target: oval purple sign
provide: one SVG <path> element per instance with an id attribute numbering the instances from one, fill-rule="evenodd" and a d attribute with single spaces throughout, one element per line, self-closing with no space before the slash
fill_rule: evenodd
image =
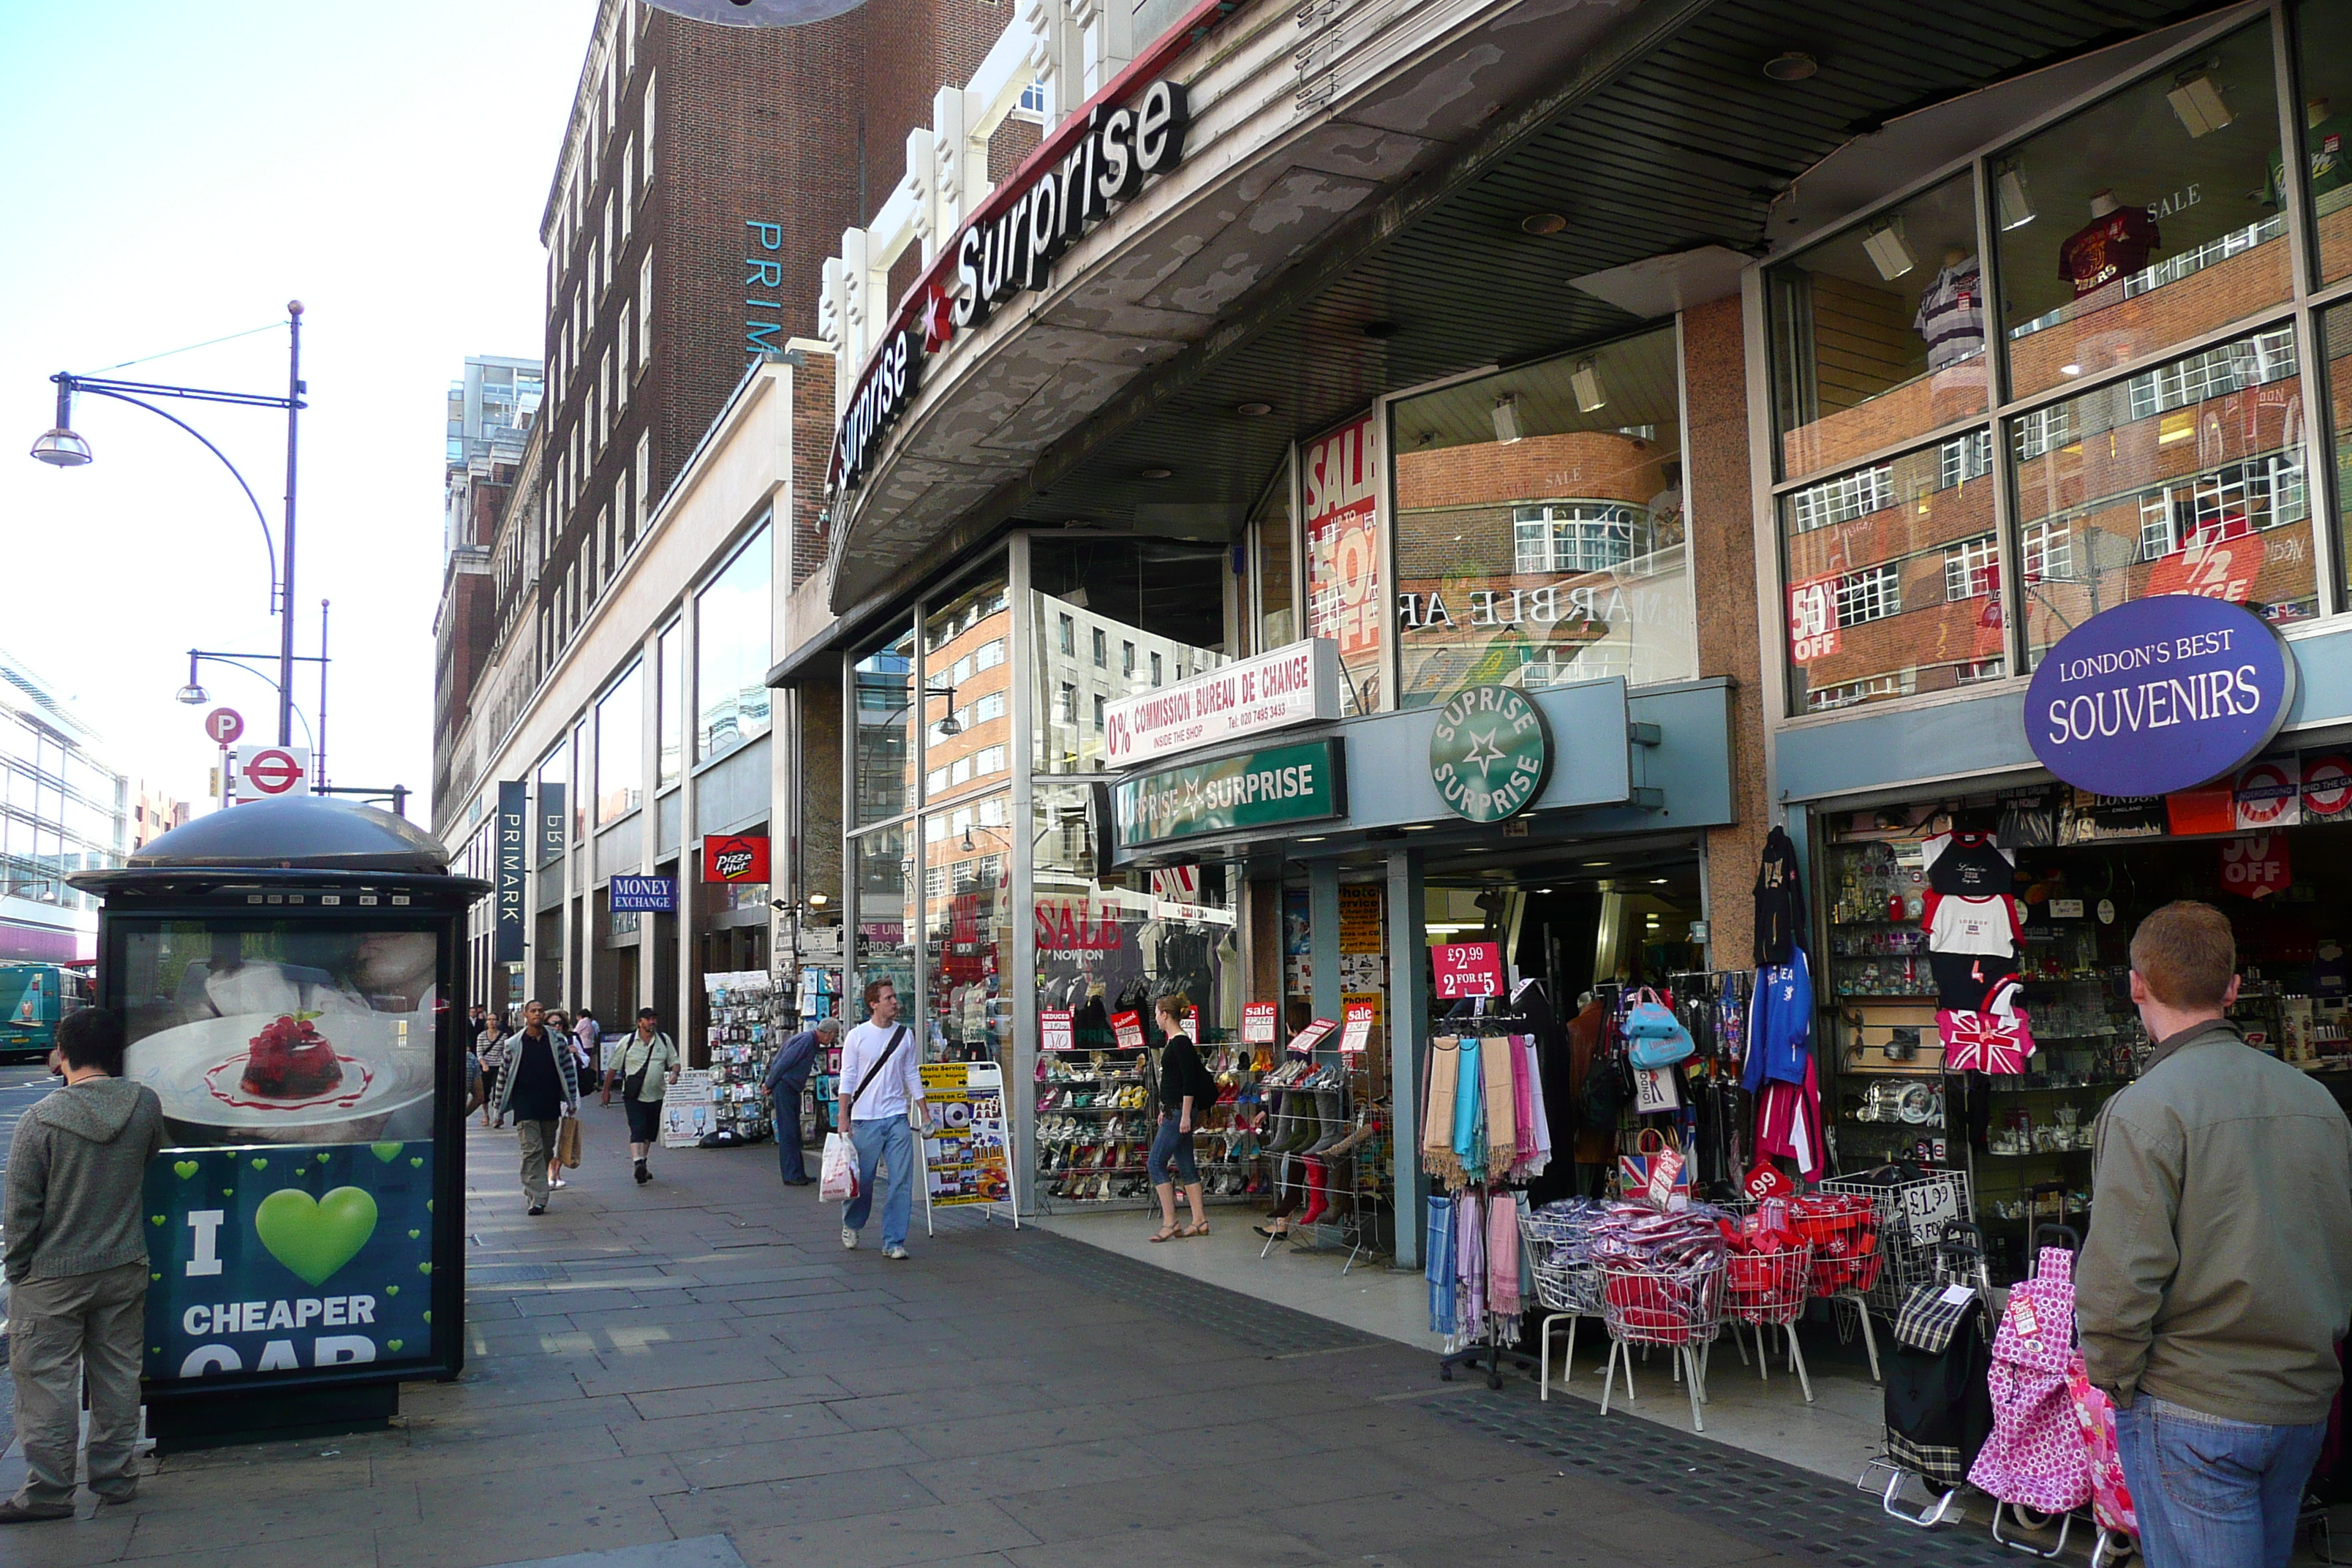
<path id="1" fill-rule="evenodd" d="M 2053 773 L 2068 784 L 2104 795 L 2152 795 L 2194 787 L 2238 767 L 2261 752 L 2278 731 L 2294 698 L 2296 672 L 2293 655 L 2272 626 L 2240 605 L 2197 595 L 2168 595 L 2134 601 L 2092 616 L 2046 652 L 2030 684 L 2025 714 L 2032 750 Z"/>

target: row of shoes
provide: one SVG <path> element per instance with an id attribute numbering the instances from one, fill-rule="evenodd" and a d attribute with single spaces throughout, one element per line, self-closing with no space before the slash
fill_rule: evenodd
<path id="1" fill-rule="evenodd" d="M 1142 1110 L 1149 1104 L 1149 1091 L 1141 1083 L 1134 1083 L 1107 1089 L 1092 1086 L 1075 1086 L 1048 1092 L 1039 1108 L 1041 1111 L 1093 1108 L 1104 1110 Z"/>
<path id="2" fill-rule="evenodd" d="M 1124 1082 L 1141 1082 L 1141 1072 L 1112 1067 L 1107 1068 L 1089 1061 L 1072 1061 L 1058 1053 L 1047 1058 L 1045 1078 L 1050 1082 L 1091 1083 Z"/>
<path id="3" fill-rule="evenodd" d="M 1049 1196 L 1072 1202 L 1104 1202 L 1144 1196 L 1149 1191 L 1149 1179 L 1133 1177 L 1122 1180 L 1108 1176 L 1062 1176 L 1046 1188 Z"/>
<path id="4" fill-rule="evenodd" d="M 1346 1119 L 1345 1095 L 1339 1089 L 1302 1085 L 1285 1090 L 1267 1119 L 1265 1152 L 1271 1154 L 1326 1154 L 1361 1130 Z"/>

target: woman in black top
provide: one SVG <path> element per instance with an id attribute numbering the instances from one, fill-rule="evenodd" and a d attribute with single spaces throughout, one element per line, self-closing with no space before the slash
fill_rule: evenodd
<path id="1" fill-rule="evenodd" d="M 1156 1134 L 1147 1156 L 1147 1167 L 1161 1209 L 1162 1226 L 1150 1239 L 1157 1244 L 1177 1237 L 1208 1235 L 1202 1184 L 1193 1152 L 1193 1131 L 1203 1125 L 1214 1099 L 1213 1086 L 1192 1039 L 1181 1032 L 1187 999 L 1180 994 L 1162 997 L 1154 1005 L 1158 1021 L 1166 1040 L 1161 1055 L 1159 1082 L 1160 1115 Z M 1179 1227 L 1175 1199 L 1175 1175 L 1181 1175 L 1192 1218 L 1192 1226 Z"/>

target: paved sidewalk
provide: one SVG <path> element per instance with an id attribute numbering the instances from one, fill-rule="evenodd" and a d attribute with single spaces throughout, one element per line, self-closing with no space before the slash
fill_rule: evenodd
<path id="1" fill-rule="evenodd" d="M 527 1219 L 513 1187 L 511 1135 L 471 1132 L 469 1366 L 457 1384 L 410 1385 L 396 1431 L 173 1457 L 134 1502 L 74 1522 L 7 1531 L 0 1559 L 17 1568 L 134 1561 L 173 1568 L 465 1568 L 605 1552 L 612 1568 L 653 1562 L 860 1565 L 1367 1564 L 1411 1568 L 1482 1560 L 1606 1564 L 2003 1563 L 1990 1541 L 1906 1531 L 1875 1516 L 1874 1500 L 1780 1464 L 1565 1400 L 1538 1407 L 1530 1383 L 1437 1382 L 1426 1353 L 1060 1237 L 957 1216 L 904 1264 L 837 1245 L 837 1208 L 778 1186 L 771 1150 L 657 1152 L 652 1186 L 629 1183 L 618 1111 L 589 1108 L 591 1160 L 543 1219 Z"/>

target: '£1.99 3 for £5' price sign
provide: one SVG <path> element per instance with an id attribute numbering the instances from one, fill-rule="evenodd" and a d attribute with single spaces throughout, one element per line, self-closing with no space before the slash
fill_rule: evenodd
<path id="1" fill-rule="evenodd" d="M 421 1142 L 336 1145 L 265 1145 L 165 1151 L 149 1163 L 144 1187 L 149 1267 L 144 1376 L 156 1383 L 256 1373 L 298 1373 L 433 1360 L 433 1145 Z"/>

